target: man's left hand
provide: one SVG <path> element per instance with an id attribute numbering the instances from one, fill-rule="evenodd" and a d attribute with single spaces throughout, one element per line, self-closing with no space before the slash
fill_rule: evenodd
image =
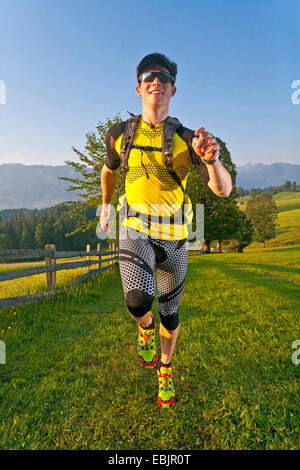
<path id="1" fill-rule="evenodd" d="M 220 147 L 218 143 L 213 135 L 205 131 L 205 127 L 201 127 L 194 132 L 195 136 L 192 141 L 192 146 L 196 154 L 200 157 L 208 161 L 211 160 L 218 154 Z"/>

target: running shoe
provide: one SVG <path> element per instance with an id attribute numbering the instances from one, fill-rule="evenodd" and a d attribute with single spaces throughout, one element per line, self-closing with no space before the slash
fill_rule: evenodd
<path id="1" fill-rule="evenodd" d="M 138 355 L 141 362 L 144 367 L 151 367 L 151 368 L 155 367 L 157 361 L 157 357 L 155 339 L 155 323 L 154 328 L 150 329 L 144 329 L 139 323 L 138 344 Z"/>
<path id="2" fill-rule="evenodd" d="M 159 388 L 158 393 L 158 403 L 160 407 L 165 408 L 172 407 L 175 402 L 175 390 L 172 375 L 172 367 L 167 367 L 162 366 L 157 369 L 157 375 Z"/>

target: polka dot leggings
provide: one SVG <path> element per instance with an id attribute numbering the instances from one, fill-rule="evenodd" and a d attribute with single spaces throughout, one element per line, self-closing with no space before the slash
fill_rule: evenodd
<path id="1" fill-rule="evenodd" d="M 155 271 L 156 279 L 158 310 L 163 326 L 170 331 L 176 329 L 179 324 L 179 304 L 183 291 L 187 268 L 188 256 L 188 239 L 178 240 L 162 240 L 151 238 L 144 234 L 121 225 L 119 241 L 119 265 L 126 305 L 129 312 L 136 317 L 141 317 L 151 310 L 155 294 Z"/>

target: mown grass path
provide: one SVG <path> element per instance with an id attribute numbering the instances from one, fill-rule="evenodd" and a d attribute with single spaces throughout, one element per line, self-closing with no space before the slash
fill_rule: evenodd
<path id="1" fill-rule="evenodd" d="M 299 384 L 300 366 L 292 363 L 292 343 L 300 337 L 299 321 L 300 307 L 300 247 L 254 250 L 242 254 L 202 255 L 190 258 L 187 279 L 180 309 L 181 329 L 173 362 L 175 387 L 178 401 L 174 410 L 161 410 L 156 403 L 157 385 L 155 370 L 144 370 L 137 359 L 136 350 L 137 327 L 126 312 L 118 270 L 105 274 L 101 280 L 92 279 L 43 304 L 0 311 L 0 339 L 6 342 L 7 365 L 0 365 L 0 448 L 13 449 L 297 449 L 300 443 L 299 416 L 300 388 Z"/>

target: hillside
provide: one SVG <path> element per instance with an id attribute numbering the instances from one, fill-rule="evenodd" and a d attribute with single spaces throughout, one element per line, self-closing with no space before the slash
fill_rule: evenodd
<path id="1" fill-rule="evenodd" d="M 66 182 L 58 179 L 58 176 L 68 177 L 73 178 L 76 173 L 74 169 L 66 165 L 53 166 L 39 165 L 24 165 L 16 163 L 17 164 L 4 164 L 0 165 L 0 210 L 25 208 L 32 209 L 40 209 L 53 206 L 58 203 L 67 200 L 77 200 L 76 192 L 66 192 L 65 189 L 70 185 Z M 237 167 L 237 186 L 241 186 L 245 189 L 256 188 L 262 188 L 280 185 L 289 180 L 300 184 L 300 165 L 294 165 L 282 163 L 275 163 L 270 165 L 258 164 L 249 164 Z M 99 186 L 100 184 L 100 174 L 99 176 Z"/>
<path id="2" fill-rule="evenodd" d="M 296 164 L 278 163 L 268 164 L 253 164 L 249 163 L 249 164 L 237 167 L 237 186 L 241 186 L 245 189 L 256 188 L 265 188 L 269 186 L 275 186 L 283 184 L 286 180 L 295 181 L 298 185 L 300 182 L 300 165 Z"/>
<path id="3" fill-rule="evenodd" d="M 276 238 L 266 242 L 266 247 L 275 247 L 292 245 L 296 245 L 300 244 L 300 193 L 286 192 L 282 192 L 273 196 L 279 211 L 278 218 L 278 225 L 276 231 Z M 243 203 L 240 207 L 241 210 L 245 210 L 247 203 L 251 196 L 243 196 L 238 201 Z M 257 243 L 253 243 L 245 250 L 260 246 Z"/>

